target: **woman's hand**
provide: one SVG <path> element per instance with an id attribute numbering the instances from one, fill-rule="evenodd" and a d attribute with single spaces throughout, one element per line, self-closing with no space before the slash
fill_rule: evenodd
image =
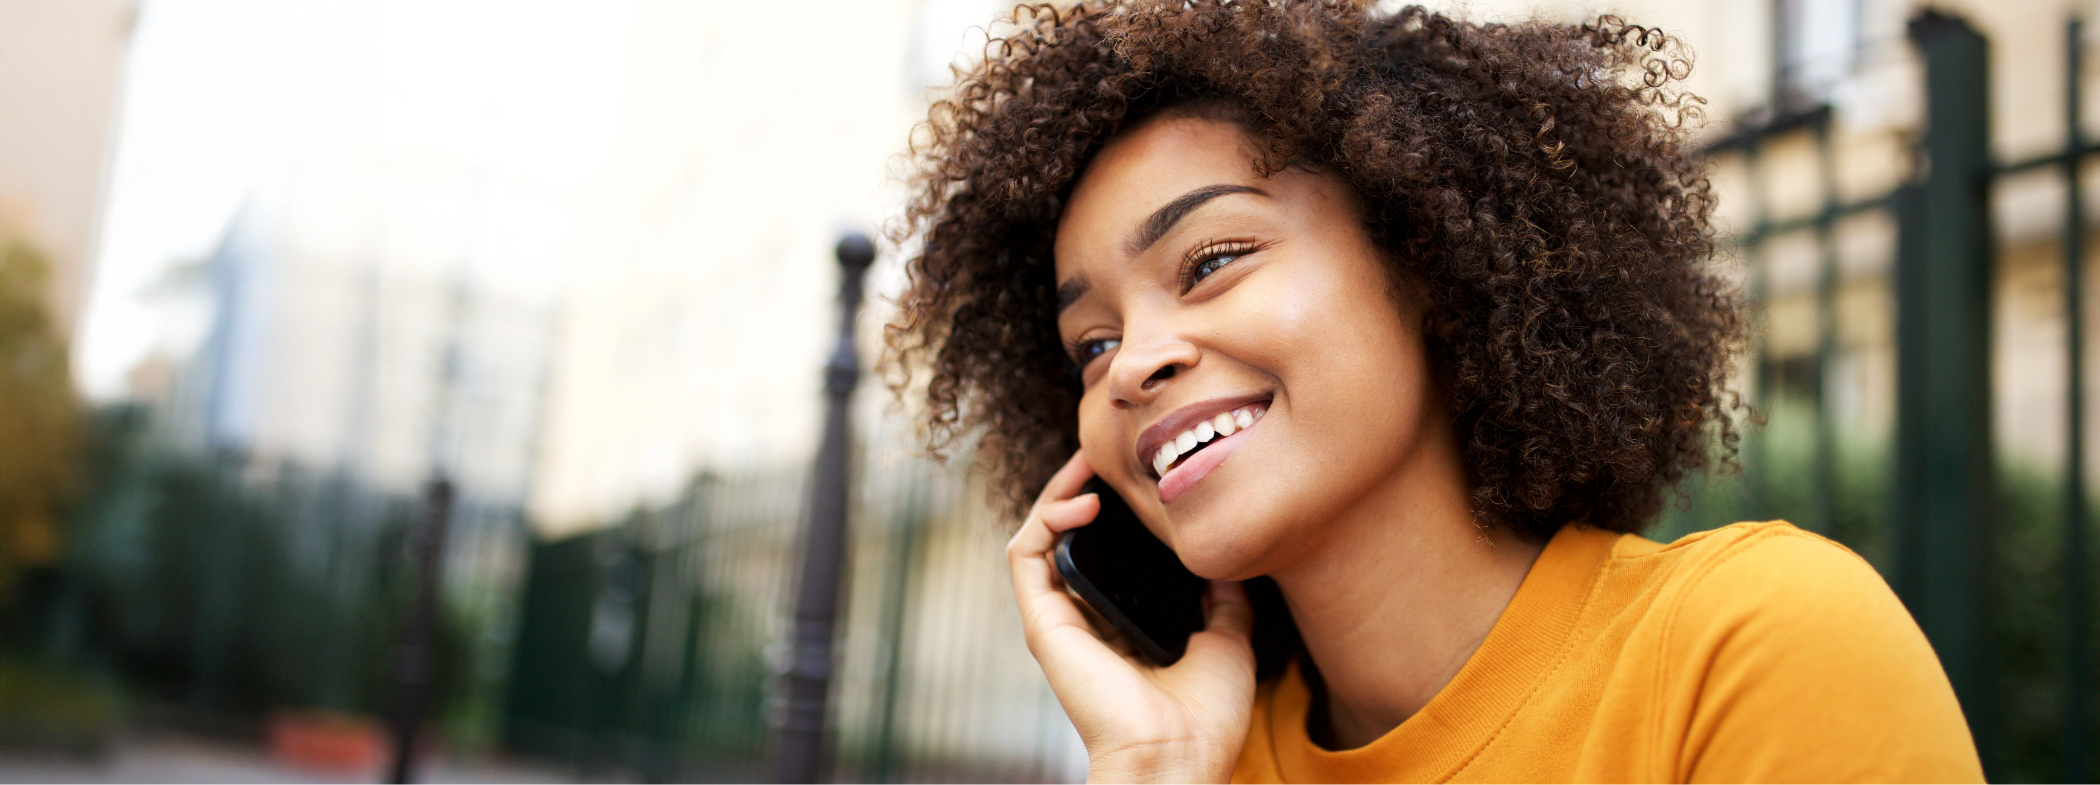
<path id="1" fill-rule="evenodd" d="M 1229 777 L 1248 731 L 1254 688 L 1254 659 L 1250 642 L 1253 612 L 1239 583 L 1213 580 L 1205 597 L 1206 629 L 1191 636 L 1185 655 L 1171 667 L 1156 667 L 1100 635 L 1076 600 L 1065 591 L 1051 553 L 1060 533 L 1090 523 L 1101 509 L 1097 495 L 1076 496 L 1093 473 L 1082 455 L 1077 454 L 1052 477 L 1007 549 L 1027 644 L 1089 751 L 1089 781 L 1151 782 L 1180 781 L 1222 782 Z"/>

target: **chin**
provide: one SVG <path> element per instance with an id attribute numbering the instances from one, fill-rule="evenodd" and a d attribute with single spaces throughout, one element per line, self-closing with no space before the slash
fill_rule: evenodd
<path id="1" fill-rule="evenodd" d="M 1276 548 L 1258 533 L 1274 530 L 1260 522 L 1260 516 L 1233 515 L 1238 520 L 1225 520 L 1215 516 L 1184 515 L 1171 524 L 1175 537 L 1175 550 L 1186 568 L 1198 576 L 1212 580 L 1243 580 L 1267 574 L 1267 564 Z"/>

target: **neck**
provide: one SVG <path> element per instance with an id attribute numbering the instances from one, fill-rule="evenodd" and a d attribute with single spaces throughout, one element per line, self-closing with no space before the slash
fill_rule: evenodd
<path id="1" fill-rule="evenodd" d="M 1470 508 L 1464 471 L 1455 443 L 1428 450 L 1326 530 L 1334 534 L 1287 568 L 1273 573 L 1325 688 L 1327 741 L 1344 750 L 1369 744 L 1417 712 L 1459 673 L 1511 601 L 1543 545 L 1500 527 L 1479 526 Z"/>

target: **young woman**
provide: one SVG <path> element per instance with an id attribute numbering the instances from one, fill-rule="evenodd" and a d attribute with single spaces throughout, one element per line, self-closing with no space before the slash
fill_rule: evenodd
<path id="1" fill-rule="evenodd" d="M 1976 754 L 1951 689 L 1924 637 L 1874 570 L 1842 547 L 1779 522 L 1733 525 L 1664 545 L 1638 537 L 1685 474 L 1724 461 L 1734 441 L 1725 382 L 1744 327 L 1732 289 L 1710 264 L 1712 193 L 1685 128 L 1699 102 L 1674 90 L 1690 63 L 1661 33 L 1621 23 L 1477 25 L 1410 8 L 1389 14 L 1351 2 L 1169 2 L 1030 8 L 934 111 L 918 147 L 922 169 L 904 233 L 920 241 L 890 344 L 897 368 L 922 368 L 935 446 L 974 435 L 980 463 L 1022 525 L 1007 549 L 1028 644 L 1088 747 L 1093 780 L 1387 781 L 1980 780 Z M 1063 587 L 1048 556 L 1059 533 L 1090 523 L 1100 502 L 1080 486 L 1098 474 L 1209 587 L 1205 627 L 1172 667 L 1152 667 L 1094 625 Z"/>

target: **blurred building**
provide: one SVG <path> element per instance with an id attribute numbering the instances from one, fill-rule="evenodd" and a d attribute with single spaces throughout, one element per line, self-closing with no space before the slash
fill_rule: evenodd
<path id="1" fill-rule="evenodd" d="M 836 329 L 837 237 L 850 229 L 876 234 L 897 217 L 904 196 L 898 164 L 913 125 L 1004 6 L 979 0 L 891 0 L 810 7 L 637 1 L 622 115 L 602 175 L 589 184 L 582 246 L 605 251 L 565 294 L 564 329 L 533 508 L 542 543 L 524 597 L 508 738 L 523 750 L 659 779 L 758 778 L 765 747 L 799 541 L 821 411 L 821 368 Z M 857 464 L 848 604 L 843 608 L 832 726 L 840 777 L 884 780 L 1077 778 L 1084 752 L 1020 644 L 998 543 L 1003 529 L 982 507 L 983 490 L 920 457 L 913 430 L 871 378 L 856 401 Z M 885 245 L 862 319 L 862 359 L 872 365 L 901 267 Z"/>
<path id="2" fill-rule="evenodd" d="M 167 286 L 169 300 L 199 297 L 209 304 L 209 323 L 169 397 L 176 442 L 196 450 L 236 450 L 255 459 L 286 462 L 350 474 L 373 487 L 412 497 L 432 475 L 451 476 L 467 496 L 506 506 L 521 516 L 538 444 L 543 389 L 550 369 L 555 310 L 549 304 L 516 298 L 473 275 L 473 259 L 486 251 L 474 243 L 472 222 L 449 233 L 456 247 L 390 247 L 378 236 L 343 247 L 327 240 L 356 234 L 341 227 L 371 224 L 402 198 L 418 198 L 427 208 L 455 215 L 474 214 L 476 190 L 469 181 L 445 192 L 441 175 L 406 167 L 366 172 L 380 183 L 371 202 L 341 199 L 360 190 L 340 181 L 296 180 L 284 193 L 261 191 L 230 227 L 217 253 Z"/>
<path id="3" fill-rule="evenodd" d="M 641 502 L 668 502 L 698 469 L 803 463 L 818 439 L 818 362 L 835 327 L 831 308 L 837 276 L 831 248 L 845 229 L 876 233 L 897 216 L 903 195 L 894 164 L 934 90 L 948 81 L 947 64 L 969 51 L 970 27 L 987 25 L 1001 4 L 976 0 L 891 0 L 825 4 L 819 8 L 761 3 L 691 3 L 644 0 L 636 3 L 621 112 L 603 168 L 589 182 L 578 230 L 592 261 L 567 293 L 561 369 L 550 395 L 548 447 L 533 510 L 544 532 L 584 530 Z M 876 292 L 894 288 L 896 259 L 879 261 Z M 880 418 L 885 401 L 864 395 L 864 415 Z"/>
<path id="4" fill-rule="evenodd" d="M 168 323 L 188 322 L 194 338 L 187 354 L 154 353 L 132 375 L 151 416 L 144 440 L 161 465 L 198 465 L 208 499 L 184 521 L 159 521 L 175 533 L 150 533 L 167 505 L 99 519 L 92 540 L 107 547 L 131 531 L 132 543 L 91 553 L 88 561 L 112 576 L 123 574 L 124 552 L 150 546 L 129 559 L 155 561 L 192 548 L 198 571 L 228 578 L 154 588 L 187 599 L 211 644 L 172 655 L 187 661 L 203 709 L 252 710 L 237 693 L 261 691 L 277 707 L 378 712 L 392 700 L 373 675 L 371 652 L 395 647 L 409 553 L 404 547 L 423 518 L 426 487 L 442 476 L 457 490 L 443 536 L 441 599 L 451 637 L 465 639 L 447 654 L 453 711 L 483 712 L 505 682 L 512 604 L 524 572 L 530 532 L 525 510 L 552 358 L 555 310 L 474 274 L 490 251 L 473 219 L 389 226 L 388 213 L 408 204 L 441 216 L 488 216 L 485 184 L 471 168 L 425 167 L 412 159 L 370 167 L 309 167 L 253 195 L 210 258 L 173 271 L 154 295 Z M 138 601 L 113 612 L 135 657 L 157 656 L 149 630 L 179 614 Z M 239 683 L 237 662 L 252 657 L 305 663 L 273 688 Z M 300 640 L 244 641 L 239 629 L 256 624 L 300 630 L 319 653 L 303 653 Z M 148 496 L 168 497 L 167 483 L 148 474 L 138 480 Z M 310 597 L 295 608 L 263 601 L 261 597 Z M 466 726 L 468 738 L 492 733 L 484 719 Z"/>
<path id="5" fill-rule="evenodd" d="M 89 0 L 55 3 L 32 0 L 0 1 L 0 115 L 10 119 L 0 126 L 0 230 L 15 234 L 46 253 L 51 263 L 49 283 L 54 323 L 63 337 L 72 333 L 93 273 L 106 182 L 135 10 L 134 0 Z"/>
<path id="6" fill-rule="evenodd" d="M 484 3 L 291 9 L 274 3 L 148 4 L 142 25 L 141 92 L 121 154 L 109 256 L 133 283 L 103 287 L 106 312 L 85 376 L 146 404 L 149 448 L 93 512 L 91 567 L 109 608 L 100 628 L 128 665 L 194 706 L 223 713 L 317 706 L 370 713 L 387 704 L 371 659 L 395 643 L 407 537 L 423 482 L 441 471 L 460 482 L 446 559 L 447 685 L 435 714 L 457 743 L 487 743 L 498 730 L 516 747 L 598 769 L 750 777 L 766 733 L 766 698 L 818 421 L 820 366 L 836 326 L 834 245 L 841 230 L 880 231 L 902 198 L 890 164 L 971 33 L 998 9 L 982 2 L 837 3 L 823 8 L 641 1 L 511 10 Z M 874 383 L 858 401 L 868 482 L 860 493 L 852 607 L 844 635 L 839 724 L 855 771 L 1039 778 L 1075 774 L 1080 748 L 1012 631 L 996 524 L 983 516 L 978 491 L 921 459 Z M 220 222 L 204 246 L 169 221 Z M 884 311 L 878 297 L 863 332 L 870 361 Z M 885 259 L 874 286 L 895 288 L 895 259 Z"/>

